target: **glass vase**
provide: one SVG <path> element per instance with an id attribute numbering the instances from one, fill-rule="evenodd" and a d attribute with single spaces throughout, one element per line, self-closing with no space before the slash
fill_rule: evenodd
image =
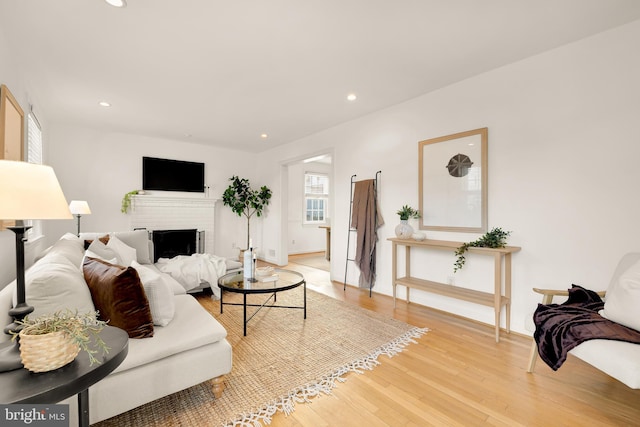
<path id="1" fill-rule="evenodd" d="M 408 220 L 400 220 L 400 224 L 397 225 L 395 229 L 395 233 L 398 238 L 403 239 L 409 239 L 413 236 L 414 231 L 413 227 L 408 223 Z"/>

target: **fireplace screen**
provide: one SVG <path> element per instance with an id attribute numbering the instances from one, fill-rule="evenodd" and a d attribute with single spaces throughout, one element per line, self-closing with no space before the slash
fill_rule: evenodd
<path id="1" fill-rule="evenodd" d="M 154 245 L 154 264 L 160 258 L 172 258 L 179 255 L 191 255 L 199 252 L 199 241 L 200 234 L 197 229 L 186 229 L 182 230 L 154 230 L 152 233 L 152 238 Z"/>

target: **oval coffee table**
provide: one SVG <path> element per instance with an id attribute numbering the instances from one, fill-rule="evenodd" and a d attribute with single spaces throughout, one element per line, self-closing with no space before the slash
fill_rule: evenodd
<path id="1" fill-rule="evenodd" d="M 227 274 L 219 278 L 218 283 L 220 290 L 220 312 L 222 315 L 224 305 L 243 305 L 244 327 L 243 335 L 247 336 L 247 323 L 264 307 L 286 308 L 293 309 L 302 309 L 304 313 L 304 319 L 306 319 L 306 282 L 302 274 L 294 271 L 279 269 L 274 269 L 274 276 L 260 277 L 252 280 L 243 277 L 243 271 Z M 291 306 L 277 305 L 277 293 L 297 288 L 302 285 L 304 289 L 303 294 L 303 306 Z M 263 304 L 251 304 L 247 303 L 247 294 L 270 294 Z M 224 292 L 238 293 L 243 295 L 243 303 L 238 303 L 224 302 Z M 247 319 L 247 307 L 258 307 L 256 311 Z"/>

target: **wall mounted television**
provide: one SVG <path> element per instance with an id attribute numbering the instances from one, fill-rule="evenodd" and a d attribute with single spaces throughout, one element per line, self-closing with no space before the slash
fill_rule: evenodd
<path id="1" fill-rule="evenodd" d="M 142 166 L 143 174 L 143 190 L 156 190 L 169 191 L 192 192 L 205 192 L 204 175 L 204 163 L 193 162 L 147 157 L 143 157 L 143 162 Z"/>

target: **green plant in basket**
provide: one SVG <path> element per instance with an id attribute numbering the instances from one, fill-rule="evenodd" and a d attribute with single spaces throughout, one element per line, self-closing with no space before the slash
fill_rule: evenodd
<path id="1" fill-rule="evenodd" d="M 64 332 L 70 339 L 74 343 L 82 350 L 88 354 L 91 365 L 101 362 L 95 356 L 100 349 L 105 355 L 110 349 L 102 339 L 99 334 L 106 325 L 106 322 L 98 320 L 98 312 L 91 312 L 80 314 L 76 311 L 66 310 L 50 314 L 43 315 L 33 319 L 28 316 L 16 322 L 23 327 L 19 332 L 13 334 L 12 341 L 20 334 L 27 335 L 44 335 L 56 332 Z"/>
<path id="2" fill-rule="evenodd" d="M 477 240 L 472 242 L 462 244 L 461 246 L 456 249 L 455 254 L 457 258 L 454 264 L 454 273 L 461 269 L 465 265 L 466 259 L 464 255 L 470 247 L 502 248 L 506 247 L 506 239 L 511 233 L 511 231 L 505 231 L 498 227 L 488 232 Z"/>

